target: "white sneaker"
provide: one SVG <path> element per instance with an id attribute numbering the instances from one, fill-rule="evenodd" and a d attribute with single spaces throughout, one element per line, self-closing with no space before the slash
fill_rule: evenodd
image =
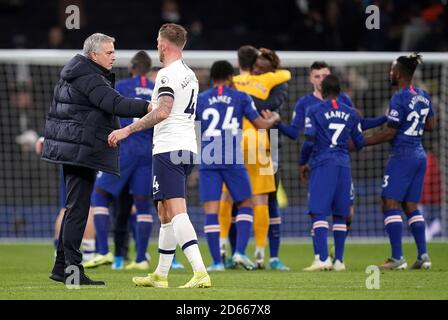
<path id="1" fill-rule="evenodd" d="M 329 271 L 333 269 L 333 265 L 329 256 L 324 262 L 319 259 L 318 260 L 314 260 L 312 264 L 308 267 L 303 269 L 303 271 L 307 271 L 311 272 L 318 271 Z"/>
<path id="2" fill-rule="evenodd" d="M 225 262 L 227 257 L 226 240 L 227 239 L 220 239 L 220 255 L 223 262 Z"/>
<path id="3" fill-rule="evenodd" d="M 314 255 L 314 259 L 311 265 L 303 269 L 303 271 L 313 271 L 315 270 L 311 270 L 314 269 L 314 265 L 315 267 L 318 263 L 319 264 L 320 259 L 318 254 L 316 255 Z"/>
<path id="4" fill-rule="evenodd" d="M 333 264 L 333 270 L 338 271 L 345 271 L 346 269 L 345 264 L 339 260 L 336 260 Z"/>
<path id="5" fill-rule="evenodd" d="M 248 270 L 252 270 L 257 266 L 245 255 L 243 255 L 237 252 L 235 252 L 232 258 L 233 260 L 234 265 L 238 265 L 243 267 L 244 269 Z"/>
<path id="6" fill-rule="evenodd" d="M 407 269 L 407 265 L 408 266 L 404 258 L 402 256 L 401 259 L 396 259 L 392 257 L 390 258 L 388 258 L 383 264 L 379 266 L 380 270 L 403 270 Z"/>
<path id="7" fill-rule="evenodd" d="M 138 262 L 138 263 L 134 261 L 129 264 L 125 267 L 125 270 L 140 270 L 145 271 L 143 270 L 148 270 L 150 266 L 149 267 L 149 262 L 148 260 L 144 260 L 140 262 Z"/>
<path id="8" fill-rule="evenodd" d="M 254 255 L 255 261 L 256 269 L 265 269 L 264 258 L 264 249 L 261 249 L 257 248 Z"/>
<path id="9" fill-rule="evenodd" d="M 423 269 L 427 270 L 431 269 L 432 265 L 428 254 L 426 253 L 424 254 L 422 254 L 420 259 L 417 259 L 413 265 L 412 264 L 411 269 Z"/>

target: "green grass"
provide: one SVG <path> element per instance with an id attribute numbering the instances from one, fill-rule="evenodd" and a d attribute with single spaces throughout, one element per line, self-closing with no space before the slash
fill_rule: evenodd
<path id="1" fill-rule="evenodd" d="M 434 267 L 427 271 L 422 270 L 390 271 L 380 273 L 380 290 L 367 290 L 365 284 L 368 275 L 364 272 L 367 266 L 381 263 L 389 252 L 389 246 L 385 244 L 348 244 L 346 251 L 346 263 L 348 271 L 339 273 L 333 272 L 307 273 L 300 271 L 312 261 L 311 245 L 303 244 L 282 244 L 281 254 L 284 262 L 293 270 L 288 272 L 266 270 L 260 271 L 228 270 L 224 272 L 211 274 L 213 287 L 209 289 L 179 289 L 175 288 L 191 278 L 191 270 L 172 270 L 169 277 L 170 289 L 139 288 L 133 285 L 131 277 L 145 273 L 132 271 L 115 271 L 106 266 L 88 270 L 88 274 L 94 279 L 106 280 L 107 286 L 103 288 L 96 288 L 83 287 L 78 290 L 69 290 L 62 284 L 47 279 L 52 266 L 52 247 L 48 245 L 0 244 L 0 299 L 125 299 L 184 300 L 195 299 L 218 300 L 233 299 L 237 300 L 276 299 L 448 299 L 448 243 L 433 243 L 428 246 Z M 404 244 L 404 252 L 409 264 L 413 263 L 415 256 L 415 246 L 411 244 Z M 156 248 L 153 242 L 148 250 L 152 256 L 151 268 L 154 269 L 157 259 Z M 179 252 L 179 260 L 187 265 L 185 257 Z M 208 253 L 205 253 L 206 263 L 210 262 Z M 202 252 L 207 252 L 204 246 Z"/>

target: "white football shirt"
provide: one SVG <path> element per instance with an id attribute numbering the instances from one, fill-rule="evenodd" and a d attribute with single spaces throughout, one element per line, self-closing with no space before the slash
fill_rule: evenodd
<path id="1" fill-rule="evenodd" d="M 151 101 L 154 109 L 158 107 L 158 98 L 165 95 L 173 97 L 174 101 L 173 107 L 168 118 L 154 126 L 153 146 L 153 154 L 182 150 L 187 150 L 197 154 L 197 145 L 195 129 L 195 113 L 199 86 L 195 73 L 180 59 L 173 62 L 168 66 L 160 70 L 157 75 Z"/>

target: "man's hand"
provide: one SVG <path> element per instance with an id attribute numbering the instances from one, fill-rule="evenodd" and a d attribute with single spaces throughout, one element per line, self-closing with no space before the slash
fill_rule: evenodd
<path id="1" fill-rule="evenodd" d="M 310 169 L 308 165 L 302 165 L 304 166 L 299 166 L 299 175 L 302 182 L 305 186 L 307 184 L 309 175 Z"/>
<path id="2" fill-rule="evenodd" d="M 117 147 L 119 141 L 126 139 L 131 133 L 129 128 L 128 127 L 124 127 L 124 128 L 116 130 L 115 130 L 108 136 L 108 140 L 109 146 L 114 148 Z"/>
<path id="3" fill-rule="evenodd" d="M 45 138 L 41 137 L 36 141 L 35 146 L 35 154 L 39 156 L 40 156 L 43 148 L 44 139 Z"/>
<path id="4" fill-rule="evenodd" d="M 267 120 L 272 121 L 274 124 L 281 121 L 280 116 L 277 112 L 273 112 L 267 109 L 261 111 L 262 116 Z"/>
<path id="5" fill-rule="evenodd" d="M 150 113 L 151 112 L 153 108 L 152 107 L 152 103 L 150 102 L 148 102 L 147 113 Z"/>

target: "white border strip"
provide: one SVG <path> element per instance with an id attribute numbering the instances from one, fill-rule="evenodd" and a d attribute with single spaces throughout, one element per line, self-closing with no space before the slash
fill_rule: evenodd
<path id="1" fill-rule="evenodd" d="M 305 52 L 293 51 L 277 51 L 284 67 L 308 67 L 313 61 L 320 60 L 325 60 L 336 66 L 359 64 L 367 62 L 391 62 L 401 55 L 408 55 L 410 52 L 324 52 L 320 51 L 316 52 L 310 51 Z M 36 64 L 63 65 L 76 54 L 82 54 L 82 50 L 59 50 L 25 49 L 4 49 L 0 51 L 0 62 Z M 236 51 L 187 51 L 184 51 L 184 59 L 189 66 L 197 68 L 208 68 L 215 60 L 228 60 L 236 66 L 237 60 Z M 115 66 L 121 67 L 128 66 L 129 61 L 138 50 L 117 50 L 116 53 L 117 60 Z M 423 59 L 425 63 L 444 62 L 448 62 L 448 53 L 430 52 L 422 52 Z M 154 50 L 149 50 L 148 53 L 152 59 L 155 66 L 160 66 L 158 59 L 158 52 Z"/>

